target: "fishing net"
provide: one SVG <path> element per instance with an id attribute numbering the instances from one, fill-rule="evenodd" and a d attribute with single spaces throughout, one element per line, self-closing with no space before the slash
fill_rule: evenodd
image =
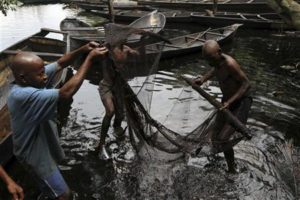
<path id="1" fill-rule="evenodd" d="M 141 152 L 145 147 L 149 147 L 147 151 L 151 148 L 160 152 L 161 159 L 171 160 L 186 153 L 191 154 L 198 154 L 201 147 L 210 145 L 210 137 L 209 132 L 214 122 L 216 111 L 211 107 L 205 112 L 199 109 L 200 104 L 196 100 L 200 97 L 192 89 L 187 87 L 183 89 L 179 95 L 178 101 L 174 103 L 173 107 L 165 120 L 165 124 L 156 120 L 150 115 L 151 103 L 156 80 L 155 80 L 158 69 L 160 59 L 166 40 L 155 34 L 125 26 L 113 24 L 107 24 L 105 28 L 106 37 L 105 41 L 110 51 L 111 58 L 115 64 L 119 62 L 114 55 L 113 49 L 117 47 L 123 49 L 125 44 L 138 51 L 138 56 L 128 57 L 126 64 L 123 63 L 122 70 L 116 67 L 118 84 L 122 87 L 123 94 L 118 97 L 124 97 L 124 101 L 129 135 L 132 144 L 137 152 Z M 183 122 L 188 124 L 190 120 L 187 116 L 191 114 L 190 112 L 202 112 L 207 113 L 206 118 L 202 117 L 202 121 L 194 117 L 191 121 L 195 124 L 194 129 L 187 132 L 183 132 L 171 125 Z M 126 74 L 134 74 L 134 72 L 142 71 L 143 78 L 138 78 L 140 85 L 134 89 L 126 82 Z M 164 41 L 156 43 L 158 47 L 156 51 L 147 49 L 147 39 L 154 38 Z M 242 139 L 242 137 L 238 137 L 220 146 L 217 152 L 223 151 L 232 146 Z M 139 41 L 126 41 L 131 34 L 139 34 L 143 35 Z M 136 74 L 133 76 L 138 76 L 142 74 Z M 174 115 L 171 113 L 178 113 Z"/>

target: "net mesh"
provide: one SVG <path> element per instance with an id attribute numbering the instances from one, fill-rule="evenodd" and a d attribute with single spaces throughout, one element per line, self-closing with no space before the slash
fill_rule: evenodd
<path id="1" fill-rule="evenodd" d="M 115 58 L 113 50 L 116 47 L 123 49 L 125 44 L 134 49 L 138 52 L 138 56 L 128 57 L 126 62 L 121 69 L 117 69 L 117 77 L 118 83 L 122 88 L 123 95 L 119 95 L 119 97 L 124 97 L 123 101 L 125 106 L 128 131 L 131 142 L 137 152 L 140 152 L 142 148 L 153 148 L 166 155 L 165 158 L 173 159 L 175 157 L 168 154 L 180 156 L 186 153 L 193 154 L 197 154 L 201 147 L 210 144 L 210 138 L 209 131 L 213 125 L 216 112 L 213 108 L 208 109 L 206 117 L 202 117 L 202 121 L 199 119 L 191 118 L 191 112 L 199 112 L 199 109 L 194 108 L 200 105 L 196 103 L 199 97 L 190 87 L 183 89 L 173 107 L 167 117 L 164 123 L 159 122 L 150 116 L 151 103 L 155 84 L 155 80 L 158 69 L 160 58 L 164 47 L 165 41 L 160 42 L 156 51 L 151 50 L 151 54 L 147 48 L 147 40 L 154 34 L 145 34 L 137 29 L 133 29 L 127 26 L 123 26 L 114 24 L 107 24 L 105 28 L 106 37 L 105 42 L 109 49 L 112 60 L 116 63 L 118 62 Z M 138 87 L 134 88 L 127 83 L 128 76 L 133 74 L 137 75 L 140 71 L 143 77 L 139 79 Z M 219 146 L 218 152 L 223 151 L 230 148 L 242 139 L 242 137 L 238 137 L 224 144 Z M 183 129 L 190 123 L 196 124 L 193 129 L 186 132 L 179 132 L 179 130 L 174 131 L 172 124 L 180 124 Z M 138 41 L 127 41 L 126 38 L 133 34 L 142 34 L 147 37 L 143 37 Z M 174 113 L 182 113 L 180 114 L 172 114 Z M 160 38 L 155 36 L 156 39 Z"/>

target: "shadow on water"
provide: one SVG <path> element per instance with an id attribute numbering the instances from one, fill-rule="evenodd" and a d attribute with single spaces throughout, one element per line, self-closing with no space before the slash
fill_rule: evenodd
<path id="1" fill-rule="evenodd" d="M 60 165 L 63 175 L 70 187 L 74 192 L 77 199 L 210 199 L 296 199 L 299 191 L 299 147 L 300 113 L 299 106 L 300 92 L 299 72 L 283 66 L 295 66 L 299 61 L 299 46 L 294 39 L 273 37 L 269 32 L 244 31 L 239 33 L 233 43 L 224 47 L 224 51 L 234 56 L 241 65 L 251 80 L 254 100 L 248 124 L 255 136 L 251 141 L 243 141 L 235 146 L 235 150 L 239 174 L 230 175 L 225 172 L 226 167 L 224 159 L 221 154 L 210 160 L 204 157 L 198 158 L 193 158 L 187 155 L 181 156 L 169 155 L 145 145 L 138 155 L 134 153 L 134 149 L 130 144 L 128 137 L 118 143 L 110 130 L 108 142 L 110 149 L 113 153 L 113 160 L 108 162 L 101 162 L 93 152 L 98 140 L 104 109 L 97 90 L 99 79 L 98 73 L 92 73 L 75 96 L 71 105 L 66 106 L 64 111 L 67 115 L 62 122 L 61 142 L 68 159 Z M 200 118 L 204 119 L 209 108 L 201 98 L 195 96 L 189 101 L 194 103 L 192 109 L 188 106 L 184 107 L 190 112 L 191 123 L 174 123 L 175 117 L 183 115 L 183 111 L 173 106 L 185 86 L 183 82 L 176 79 L 180 74 L 199 75 L 208 70 L 206 62 L 202 60 L 200 53 L 180 58 L 161 62 L 159 71 L 155 80 L 155 86 L 150 115 L 172 128 L 177 126 L 183 130 L 187 127 L 199 124 L 193 121 Z M 9 170 L 15 178 L 24 188 L 27 199 L 34 199 L 39 195 L 35 185 L 19 164 L 12 164 Z M 213 80 L 209 86 L 216 96 L 220 96 L 220 92 L 217 88 L 217 83 Z M 130 83 L 139 86 L 141 77 L 131 78 Z M 1 198 L 8 199 L 8 195 L 1 186 Z"/>

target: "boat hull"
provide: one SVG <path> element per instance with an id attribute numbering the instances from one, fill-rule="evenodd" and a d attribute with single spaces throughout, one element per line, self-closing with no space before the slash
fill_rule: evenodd
<path id="1" fill-rule="evenodd" d="M 34 34 L 27 38 L 12 45 L 6 49 L 0 52 L 0 89 L 1 93 L 0 100 L 0 151 L 5 153 L 0 155 L 0 163 L 4 165 L 11 159 L 13 155 L 12 150 L 12 135 L 10 123 L 10 119 L 8 110 L 7 105 L 7 97 L 9 94 L 10 89 L 10 85 L 14 78 L 12 72 L 9 67 L 9 64 L 14 55 L 20 50 L 28 52 L 33 52 L 40 57 L 47 63 L 53 62 L 63 55 L 66 51 L 66 43 L 62 41 L 44 37 L 50 32 L 42 29 L 39 33 Z M 64 82 L 68 76 L 69 69 L 66 68 L 56 75 L 55 80 L 55 86 L 60 87 Z"/>

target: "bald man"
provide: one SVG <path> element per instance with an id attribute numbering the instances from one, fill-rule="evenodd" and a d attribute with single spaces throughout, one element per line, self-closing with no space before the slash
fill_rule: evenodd
<path id="1" fill-rule="evenodd" d="M 57 166 L 57 163 L 64 158 L 64 153 L 59 143 L 56 119 L 57 101 L 69 99 L 74 95 L 81 85 L 85 77 L 88 70 L 93 62 L 103 58 L 108 51 L 105 47 L 100 48 L 98 43 L 92 42 L 74 51 L 63 56 L 58 61 L 45 66 L 43 60 L 39 57 L 31 53 L 20 52 L 12 59 L 11 66 L 15 79 L 8 97 L 8 108 L 10 112 L 13 135 L 13 142 L 14 154 L 36 181 L 43 195 L 53 199 L 58 199 L 62 200 L 69 199 L 70 191 Z M 82 53 L 88 53 L 87 57 L 75 75 L 59 89 L 52 89 L 53 80 L 57 72 L 68 66 Z"/>
<path id="2" fill-rule="evenodd" d="M 208 80 L 214 77 L 216 77 L 223 95 L 222 100 L 223 108 L 222 106 L 221 110 L 227 108 L 242 122 L 246 123 L 248 116 L 249 111 L 252 103 L 252 99 L 249 94 L 250 86 L 249 80 L 235 59 L 230 56 L 223 53 L 219 45 L 216 41 L 212 40 L 207 40 L 202 49 L 203 58 L 207 61 L 209 65 L 213 67 L 210 71 L 200 78 L 196 78 L 194 81 L 195 84 L 201 85 Z M 234 127 L 229 124 L 226 119 L 222 112 L 219 112 L 214 123 L 210 133 L 213 148 L 211 150 L 211 154 L 224 147 L 229 145 L 225 145 L 235 131 Z M 224 154 L 227 164 L 229 172 L 235 172 L 234 152 L 232 147 L 224 150 Z"/>

